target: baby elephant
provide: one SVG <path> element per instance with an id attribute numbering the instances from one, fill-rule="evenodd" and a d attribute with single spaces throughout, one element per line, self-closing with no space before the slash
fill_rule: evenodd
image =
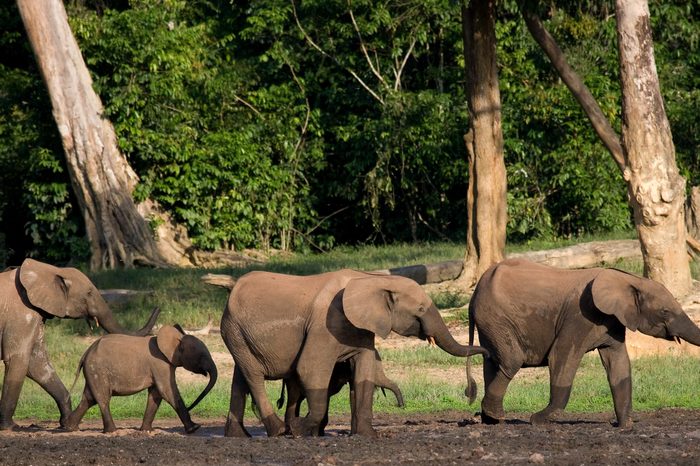
<path id="1" fill-rule="evenodd" d="M 147 431 L 152 429 L 152 422 L 162 399 L 166 400 L 176 411 L 188 434 L 197 430 L 200 426 L 191 420 L 189 411 L 199 403 L 215 385 L 217 378 L 217 368 L 205 344 L 194 336 L 184 334 L 180 326 L 163 326 L 154 337 L 150 336 L 140 337 L 116 334 L 105 335 L 93 343 L 81 358 L 76 375 L 76 380 L 82 367 L 85 380 L 85 386 L 80 404 L 69 416 L 65 427 L 69 430 L 76 430 L 84 414 L 92 405 L 99 404 L 105 433 L 116 431 L 109 407 L 111 396 L 131 395 L 148 388 L 148 399 L 141 430 Z M 176 367 L 183 367 L 192 372 L 209 376 L 209 383 L 196 400 L 187 409 L 176 385 L 175 371 Z"/>

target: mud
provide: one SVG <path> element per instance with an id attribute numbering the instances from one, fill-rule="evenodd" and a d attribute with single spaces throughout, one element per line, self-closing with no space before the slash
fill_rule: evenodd
<path id="1" fill-rule="evenodd" d="M 700 410 L 667 409 L 651 412 L 635 412 L 635 426 L 629 430 L 616 429 L 609 421 L 612 413 L 589 414 L 585 415 L 566 413 L 556 422 L 543 426 L 530 426 L 525 415 L 514 417 L 505 424 L 494 426 L 481 425 L 474 417 L 458 412 L 428 414 L 376 415 L 374 424 L 379 434 L 376 440 L 349 435 L 348 419 L 344 417 L 332 418 L 325 438 L 267 438 L 259 425 L 252 425 L 253 439 L 223 438 L 223 419 L 206 421 L 196 434 L 186 435 L 176 420 L 156 420 L 152 434 L 136 430 L 141 420 L 118 421 L 118 432 L 102 435 L 99 420 L 84 423 L 80 432 L 61 432 L 55 423 L 22 423 L 21 431 L 0 433 L 0 463 L 18 465 L 61 464 L 74 465 L 147 464 L 167 465 L 186 464 L 265 464 L 288 465 L 395 464 L 577 464 L 700 464 Z"/>

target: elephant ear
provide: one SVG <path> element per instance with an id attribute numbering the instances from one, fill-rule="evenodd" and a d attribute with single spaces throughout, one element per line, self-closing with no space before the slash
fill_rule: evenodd
<path id="1" fill-rule="evenodd" d="M 179 330 L 172 326 L 163 326 L 158 332 L 156 336 L 156 342 L 159 349 L 170 363 L 175 366 L 179 366 L 179 359 L 176 355 L 181 339 L 182 341 L 183 334 Z"/>
<path id="2" fill-rule="evenodd" d="M 391 315 L 393 307 L 393 298 L 391 289 L 386 279 L 378 277 L 367 277 L 350 280 L 347 284 L 342 297 L 344 311 L 347 318 L 355 327 L 370 331 L 383 338 L 387 337 L 391 330 Z"/>
<path id="3" fill-rule="evenodd" d="M 609 315 L 613 315 L 627 328 L 634 331 L 638 328 L 641 315 L 638 307 L 637 290 L 629 278 L 632 276 L 620 271 L 611 269 L 605 269 L 592 281 L 591 292 L 594 304 L 601 312 Z"/>
<path id="4" fill-rule="evenodd" d="M 69 290 L 72 284 L 69 278 L 62 276 L 61 269 L 57 267 L 31 259 L 25 259 L 19 269 L 19 280 L 26 293 L 27 298 L 32 306 L 38 308 L 47 313 L 57 317 L 65 317 L 67 311 Z"/>

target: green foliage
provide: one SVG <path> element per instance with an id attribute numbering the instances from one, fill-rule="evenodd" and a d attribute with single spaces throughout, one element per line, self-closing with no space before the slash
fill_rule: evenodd
<path id="1" fill-rule="evenodd" d="M 133 0 L 126 2 L 69 2 L 69 19 L 109 119 L 115 124 L 119 145 L 141 179 L 134 196 L 156 200 L 186 227 L 196 246 L 207 249 L 250 247 L 305 251 L 369 242 L 463 240 L 466 223 L 467 164 L 463 136 L 468 126 L 464 89 L 464 64 L 459 3 L 447 0 L 371 1 L 279 0 L 241 1 Z M 511 242 L 630 230 L 631 225 L 625 185 L 614 162 L 591 129 L 589 121 L 526 30 L 515 2 L 499 2 L 497 14 L 498 59 L 508 190 L 508 238 Z M 13 262 L 29 254 L 56 262 L 83 261 L 87 252 L 80 209 L 71 189 L 58 131 L 14 2 L 0 5 L 0 139 L 0 263 Z M 698 148 L 700 91 L 698 1 L 650 2 L 658 70 L 681 170 L 691 185 L 699 184 Z M 616 129 L 621 122 L 615 23 L 610 2 L 539 4 L 541 17 Z"/>
<path id="2" fill-rule="evenodd" d="M 70 191 L 70 182 L 67 178 L 62 149 L 51 113 L 48 96 L 33 64 L 33 58 L 21 32 L 22 27 L 14 2 L 12 6 L 0 6 L 0 18 L 5 28 L 0 35 L 0 46 L 3 58 L 0 63 L 0 172 L 0 266 L 8 265 L 26 254 L 56 262 L 79 261 L 86 257 L 86 245 L 82 237 L 82 219 Z"/>

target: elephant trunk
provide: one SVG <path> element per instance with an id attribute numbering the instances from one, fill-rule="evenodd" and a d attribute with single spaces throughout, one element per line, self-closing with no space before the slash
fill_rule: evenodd
<path id="1" fill-rule="evenodd" d="M 452 355 L 462 357 L 480 354 L 488 357 L 488 350 L 480 346 L 462 345 L 456 341 L 449 331 L 438 311 L 438 309 L 433 304 L 424 314 L 420 319 L 422 330 L 426 337 L 433 337 L 437 346 Z"/>
<path id="2" fill-rule="evenodd" d="M 677 337 L 682 339 L 693 345 L 700 346 L 700 329 L 688 316 L 685 312 L 682 312 L 674 317 L 675 318 L 667 323 L 667 330 L 670 337 L 673 338 Z"/>
<path id="3" fill-rule="evenodd" d="M 212 361 L 210 366 L 205 370 L 209 377 L 209 381 L 207 385 L 200 395 L 197 398 L 187 409 L 189 411 L 196 407 L 203 398 L 211 391 L 215 384 L 218 376 L 217 369 L 215 365 Z"/>
<path id="4" fill-rule="evenodd" d="M 390 384 L 385 387 L 390 390 L 394 395 L 396 399 L 397 407 L 401 407 L 401 408 L 405 407 L 404 399 L 401 391 L 397 385 L 393 383 Z"/>
<path id="5" fill-rule="evenodd" d="M 115 333 L 136 336 L 144 336 L 150 334 L 160 312 L 158 307 L 154 308 L 146 324 L 140 329 L 136 331 L 127 330 L 118 323 L 106 302 L 103 304 L 98 306 L 99 309 L 91 313 L 90 317 L 94 318 L 105 331 L 109 333 Z"/>

